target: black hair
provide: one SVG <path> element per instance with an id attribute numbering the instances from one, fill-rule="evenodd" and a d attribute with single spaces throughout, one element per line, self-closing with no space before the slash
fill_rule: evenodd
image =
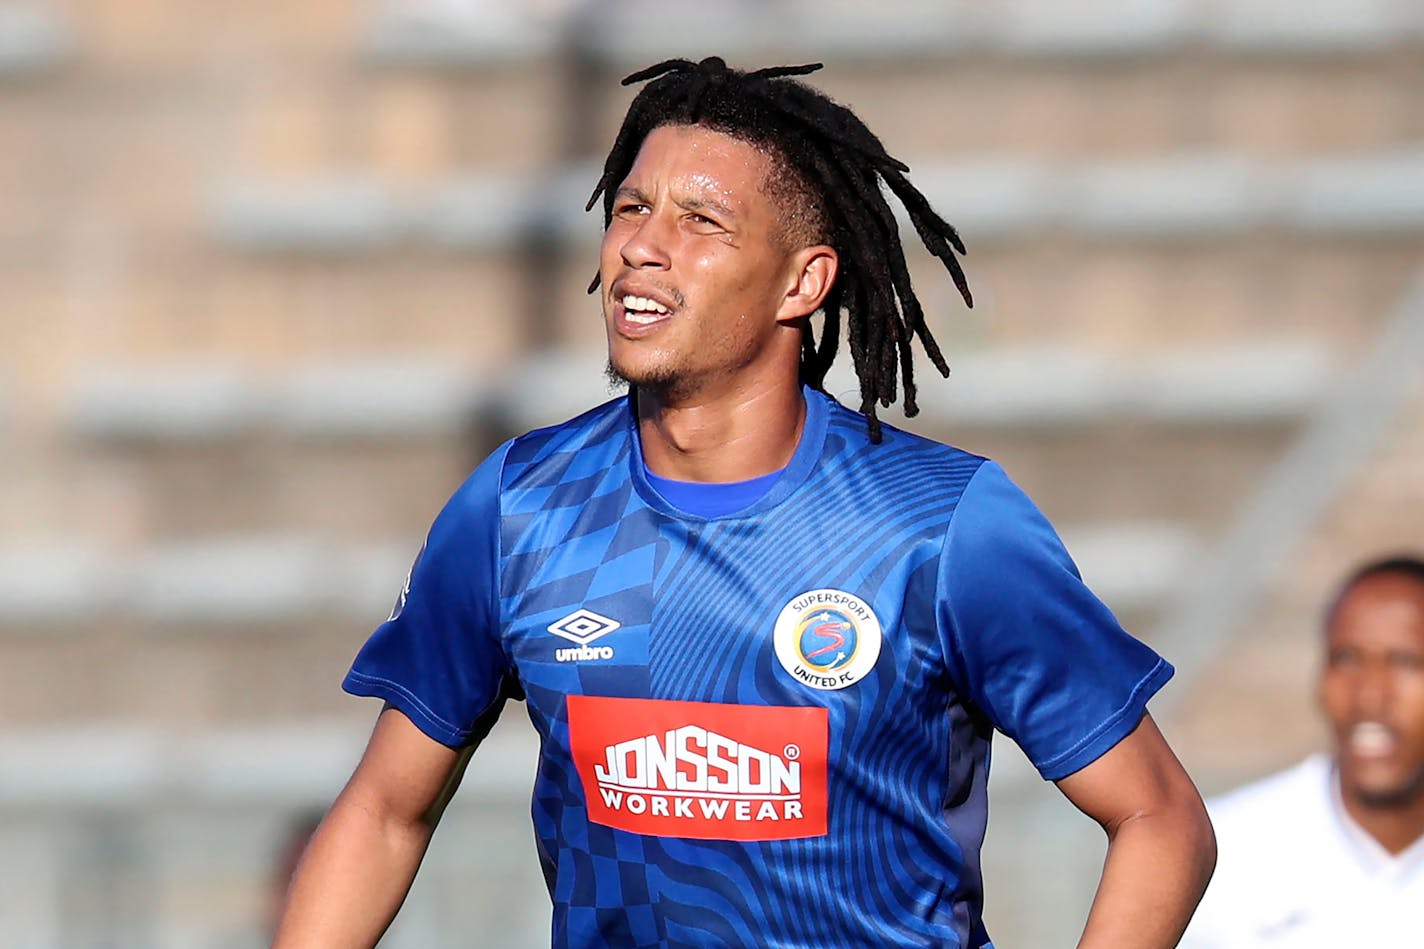
<path id="1" fill-rule="evenodd" d="M 794 200 L 783 201 L 783 214 L 798 214 L 799 222 L 786 228 L 810 243 L 829 243 L 841 257 L 838 275 L 823 304 L 824 326 L 817 342 L 808 319 L 802 326 L 801 381 L 820 390 L 837 353 L 843 317 L 871 438 L 878 443 L 882 433 L 875 403 L 888 407 L 898 399 L 897 378 L 903 378 L 903 411 L 908 417 L 918 414 L 910 340 L 916 336 L 939 373 L 950 373 L 914 293 L 895 217 L 881 185 L 898 197 L 925 247 L 944 263 L 965 302 L 972 307 L 972 296 L 957 256 L 966 250 L 955 229 L 942 219 L 905 177 L 909 167 L 889 155 L 879 140 L 851 110 L 794 78 L 823 68 L 820 63 L 745 71 L 728 68 L 722 58 L 710 57 L 697 63 L 683 59 L 668 60 L 626 76 L 623 85 L 651 80 L 632 101 L 587 206 L 590 210 L 602 195 L 605 229 L 611 222 L 616 190 L 628 173 L 647 134 L 665 125 L 699 125 L 767 150 L 785 178 L 780 190 Z M 600 286 L 596 276 L 588 292 Z"/>
<path id="2" fill-rule="evenodd" d="M 1325 628 L 1329 630 L 1345 597 L 1361 582 L 1382 575 L 1394 575 L 1409 579 L 1424 587 L 1424 558 L 1408 554 L 1397 554 L 1369 561 L 1354 569 L 1339 586 L 1330 601 L 1325 612 Z"/>

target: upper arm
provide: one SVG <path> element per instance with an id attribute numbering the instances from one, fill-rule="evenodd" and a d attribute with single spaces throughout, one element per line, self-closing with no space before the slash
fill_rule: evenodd
<path id="1" fill-rule="evenodd" d="M 355 805 L 377 817 L 402 823 L 423 822 L 433 824 L 458 783 L 473 745 L 464 750 L 451 748 L 428 736 L 398 709 L 388 706 L 382 711 L 360 762 L 342 794 L 343 803 Z"/>
<path id="2" fill-rule="evenodd" d="M 1209 829 L 1205 808 L 1194 784 L 1150 716 L 1145 713 L 1136 728 L 1110 749 L 1088 765 L 1056 782 L 1063 794 L 1080 810 L 1101 824 L 1111 836 L 1124 822 L 1140 817 L 1173 814 L 1185 817 Z"/>

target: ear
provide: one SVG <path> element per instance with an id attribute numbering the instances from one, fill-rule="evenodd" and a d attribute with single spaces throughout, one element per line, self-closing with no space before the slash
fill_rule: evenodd
<path id="1" fill-rule="evenodd" d="M 792 254 L 789 261 L 789 276 L 787 291 L 778 310 L 776 318 L 778 322 L 792 322 L 809 316 L 817 311 L 834 284 L 838 271 L 839 262 L 837 252 L 831 246 L 822 244 L 805 247 Z"/>

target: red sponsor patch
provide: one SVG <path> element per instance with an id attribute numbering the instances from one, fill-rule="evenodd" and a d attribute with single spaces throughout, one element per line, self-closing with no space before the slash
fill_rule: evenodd
<path id="1" fill-rule="evenodd" d="M 826 834 L 828 721 L 826 708 L 757 706 L 570 695 L 567 699 L 571 749 L 592 822 L 642 834 L 703 839 L 768 840 L 820 836 Z"/>

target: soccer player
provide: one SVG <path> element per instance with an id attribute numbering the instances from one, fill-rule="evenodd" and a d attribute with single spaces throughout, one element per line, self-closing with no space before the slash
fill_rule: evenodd
<path id="1" fill-rule="evenodd" d="M 739 72 L 714 59 L 667 61 L 628 78 L 647 84 L 632 102 L 597 185 L 606 227 L 597 279 L 612 369 L 630 392 L 566 423 L 511 439 L 482 464 L 437 517 L 396 611 L 359 652 L 344 687 L 386 701 L 365 756 L 305 854 L 276 943 L 281 947 L 370 946 L 396 913 L 464 758 L 508 698 L 523 699 L 543 743 L 531 810 L 553 906 L 551 944 L 560 947 L 986 947 L 978 853 L 985 830 L 990 738 L 995 727 L 1015 738 L 1045 777 L 1107 831 L 1109 855 L 1081 945 L 1119 948 L 1175 945 L 1211 871 L 1214 839 L 1196 790 L 1144 709 L 1172 668 L 1122 629 L 1084 585 L 1048 522 L 994 462 L 881 425 L 875 411 L 898 398 L 914 413 L 911 340 L 918 338 L 939 370 L 945 368 L 912 289 L 887 191 L 968 298 L 955 235 L 856 115 L 794 78 L 819 66 Z M 860 387 L 859 414 L 821 391 L 844 323 Z"/>
<path id="2" fill-rule="evenodd" d="M 1325 661 L 1318 680 L 1319 698 L 1333 737 L 1333 755 L 1319 755 L 1209 803 L 1221 839 L 1221 865 L 1183 944 L 1204 949 L 1248 949 L 1256 947 L 1414 946 L 1424 944 L 1424 559 L 1401 557 L 1372 561 L 1352 573 L 1335 596 L 1325 616 Z"/>

